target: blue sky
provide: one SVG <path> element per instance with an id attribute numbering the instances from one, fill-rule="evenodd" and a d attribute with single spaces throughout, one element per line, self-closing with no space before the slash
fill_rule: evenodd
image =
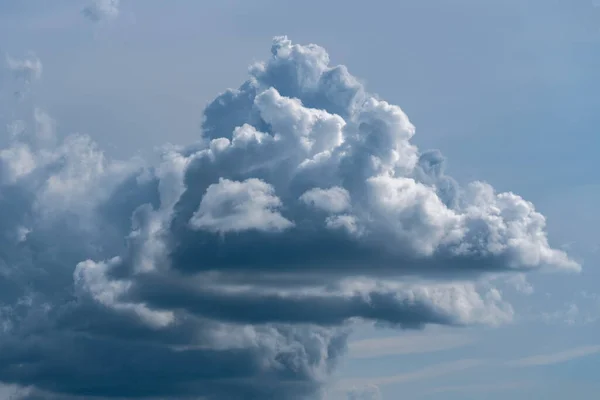
<path id="1" fill-rule="evenodd" d="M 600 389 L 595 371 L 600 367 L 600 274 L 597 267 L 600 256 L 599 224 L 600 180 L 595 161 L 600 144 L 600 96 L 600 10 L 589 0 L 417 0 L 354 2 L 330 1 L 257 1 L 121 0 L 117 13 L 92 22 L 81 14 L 85 1 L 0 0 L 0 53 L 20 60 L 32 52 L 43 62 L 43 78 L 33 83 L 25 103 L 14 107 L 17 113 L 31 103 L 44 109 L 56 122 L 58 138 L 76 132 L 89 134 L 110 157 L 123 158 L 139 155 L 151 158 L 156 148 L 165 144 L 188 145 L 200 139 L 203 107 L 220 93 L 245 81 L 249 64 L 268 58 L 272 36 L 287 35 L 295 44 L 315 43 L 327 49 L 333 64 L 343 64 L 373 93 L 404 110 L 417 130 L 412 142 L 422 149 L 439 149 L 448 160 L 447 172 L 461 184 L 476 180 L 487 181 L 499 191 L 513 191 L 533 203 L 546 218 L 550 243 L 584 265 L 581 274 L 537 273 L 495 283 L 515 309 L 514 321 L 497 327 L 427 327 L 421 331 L 402 331 L 362 326 L 351 336 L 348 355 L 341 360 L 328 385 L 329 397 L 344 399 L 346 389 L 374 386 L 364 394 L 371 400 L 379 390 L 382 399 L 537 399 L 592 398 Z M 11 78 L 5 72 L 0 77 L 5 93 Z M 3 123 L 11 120 L 3 111 Z"/>

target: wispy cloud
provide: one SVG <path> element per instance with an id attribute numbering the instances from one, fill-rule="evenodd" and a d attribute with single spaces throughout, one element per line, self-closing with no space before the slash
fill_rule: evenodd
<path id="1" fill-rule="evenodd" d="M 408 383 L 415 381 L 432 379 L 478 367 L 532 367 L 558 364 L 575 359 L 592 355 L 600 352 L 600 345 L 591 345 L 578 347 L 555 353 L 534 355 L 508 361 L 476 359 L 462 359 L 433 365 L 413 371 L 395 375 L 364 378 L 360 377 L 340 380 L 336 386 L 340 390 L 349 390 L 357 387 L 380 386 Z M 480 391 L 484 392 L 515 389 L 529 385 L 531 382 L 518 381 L 502 383 L 444 386 L 428 390 L 425 394 L 453 392 L 473 392 Z M 377 341 L 366 340 L 364 341 L 354 342 L 354 351 L 351 345 L 350 355 L 354 352 L 354 357 L 359 358 L 362 352 L 367 352 Z M 409 354 L 409 351 L 402 353 L 403 349 L 398 344 L 398 354 Z M 452 341 L 451 335 L 445 340 L 448 347 Z M 373 352 L 383 350 L 383 346 L 374 348 Z M 458 335 L 455 339 L 457 344 L 460 340 Z M 427 351 L 423 347 L 420 351 Z M 390 339 L 390 343 L 396 344 Z M 356 350 L 357 346 L 361 351 Z M 393 344 L 388 347 L 393 348 Z M 468 339 L 463 337 L 464 341 Z"/>
<path id="2" fill-rule="evenodd" d="M 406 383 L 421 380 L 429 379 L 458 372 L 488 364 L 486 360 L 478 359 L 462 359 L 445 363 L 441 363 L 410 372 L 389 376 L 385 376 L 369 378 L 353 378 L 341 380 L 338 384 L 338 388 L 346 389 L 358 386 L 363 386 L 374 385 L 379 386 Z"/>
<path id="3" fill-rule="evenodd" d="M 355 388 L 350 390 L 346 393 L 346 400 L 381 400 L 382 398 L 380 390 L 377 386 L 373 385 L 367 385 L 369 386 L 359 388 Z"/>
<path id="4" fill-rule="evenodd" d="M 600 345 L 594 345 L 590 346 L 583 346 L 555 353 L 535 355 L 522 358 L 507 363 L 508 366 L 521 367 L 541 366 L 558 364 L 575 359 L 592 355 L 600 352 Z"/>
<path id="5" fill-rule="evenodd" d="M 498 383 L 478 384 L 443 386 L 430 389 L 426 391 L 423 395 L 454 393 L 473 393 L 482 392 L 486 393 L 519 389 L 530 386 L 534 383 L 526 381 L 518 381 L 516 382 L 504 382 Z"/>
<path id="6" fill-rule="evenodd" d="M 426 353 L 441 351 L 465 346 L 473 342 L 473 338 L 463 334 L 442 334 L 435 335 L 411 334 L 391 337 L 362 340 L 356 341 L 349 343 L 349 356 L 353 358 L 370 358 L 379 357 L 387 355 L 396 355 Z"/>

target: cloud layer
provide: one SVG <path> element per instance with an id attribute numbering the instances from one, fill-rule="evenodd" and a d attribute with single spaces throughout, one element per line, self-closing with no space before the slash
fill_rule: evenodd
<path id="1" fill-rule="evenodd" d="M 562 251 L 550 247 L 545 232 L 545 218 L 531 204 L 513 193 L 498 193 L 489 185 L 478 181 L 462 187 L 444 173 L 444 159 L 438 151 L 420 152 L 410 141 L 416 130 L 402 110 L 372 95 L 342 66 L 330 66 L 327 51 L 316 45 L 300 46 L 283 37 L 274 38 L 270 60 L 251 66 L 249 79 L 237 89 L 224 92 L 205 108 L 201 140 L 188 147 L 166 147 L 157 165 L 134 159 L 124 162 L 109 159 L 86 135 L 73 135 L 58 141 L 51 118 L 38 109 L 0 155 L 0 318 L 3 328 L 0 338 L 0 382 L 25 388 L 27 398 L 196 398 L 293 399 L 317 397 L 343 351 L 354 321 L 369 321 L 407 329 L 431 325 L 499 324 L 512 320 L 513 310 L 496 289 L 478 285 L 476 279 L 489 273 L 517 274 L 543 268 L 577 271 L 580 267 Z"/>

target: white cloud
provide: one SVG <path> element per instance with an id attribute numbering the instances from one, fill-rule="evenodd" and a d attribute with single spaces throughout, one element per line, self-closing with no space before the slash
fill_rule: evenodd
<path id="1" fill-rule="evenodd" d="M 94 300 L 107 307 L 113 308 L 118 311 L 130 311 L 135 314 L 151 326 L 157 328 L 164 327 L 174 322 L 174 316 L 172 312 L 166 312 L 154 311 L 142 304 L 128 303 L 120 302 L 119 298 L 128 291 L 132 284 L 132 281 L 120 281 L 110 280 L 107 275 L 111 269 L 111 265 L 119 264 L 121 261 L 118 257 L 106 262 L 100 263 L 95 263 L 90 260 L 77 264 L 74 273 L 74 284 L 80 295 L 85 296 L 89 294 Z"/>
<path id="2" fill-rule="evenodd" d="M 29 147 L 24 144 L 18 144 L 9 149 L 4 149 L 0 150 L 0 164 L 2 167 L 0 170 L 1 175 L 0 177 L 0 181 L 12 183 L 20 178 L 29 174 L 36 168 L 36 161 L 34 156 L 30 150 Z"/>
<path id="3" fill-rule="evenodd" d="M 300 198 L 304 203 L 330 213 L 340 213 L 350 209 L 350 196 L 346 189 L 338 187 L 333 187 L 328 189 L 313 188 L 303 194 Z"/>
<path id="4" fill-rule="evenodd" d="M 367 181 L 367 187 L 371 209 L 371 218 L 376 220 L 378 227 L 390 235 L 396 243 L 405 243 L 411 251 L 427 256 L 432 255 L 438 248 L 452 245 L 460 242 L 465 234 L 461 216 L 446 207 L 432 189 L 410 178 L 383 176 L 370 177 Z"/>
<path id="5" fill-rule="evenodd" d="M 202 229 L 217 233 L 237 232 L 249 230 L 270 231 L 280 231 L 292 227 L 293 223 L 284 218 L 277 210 L 282 205 L 280 200 L 274 193 L 274 187 L 258 179 L 249 179 L 242 182 L 236 182 L 225 179 L 221 179 L 218 184 L 214 184 L 208 187 L 197 212 L 193 216 L 189 223 L 196 229 Z"/>

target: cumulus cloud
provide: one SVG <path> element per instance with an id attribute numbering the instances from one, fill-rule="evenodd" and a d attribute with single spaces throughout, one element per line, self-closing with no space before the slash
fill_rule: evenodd
<path id="1" fill-rule="evenodd" d="M 444 172 L 444 159 L 438 151 L 421 151 L 410 141 L 416 131 L 403 110 L 370 94 L 343 66 L 330 66 L 327 52 L 317 45 L 296 45 L 284 37 L 274 39 L 271 58 L 250 68 L 250 78 L 237 89 L 224 92 L 205 108 L 201 138 L 193 146 L 165 148 L 157 165 L 134 159 L 123 162 L 109 159 L 88 136 L 72 135 L 58 141 L 52 119 L 36 110 L 0 154 L 0 316 L 0 383 L 30 388 L 28 398 L 201 398 L 287 399 L 318 398 L 325 382 L 346 348 L 346 339 L 355 321 L 370 321 L 405 330 L 431 324 L 458 326 L 477 324 L 495 325 L 511 321 L 514 312 L 497 288 L 477 283 L 488 274 L 514 275 L 542 268 L 576 271 L 581 267 L 547 242 L 544 217 L 529 202 L 512 193 L 498 193 L 487 183 L 475 182 L 462 188 Z"/>
<path id="2" fill-rule="evenodd" d="M 350 207 L 350 198 L 349 194 L 345 189 L 338 187 L 334 187 L 327 189 L 313 188 L 304 193 L 300 198 L 300 200 L 314 207 L 330 213 L 339 213 L 344 211 Z"/>
<path id="3" fill-rule="evenodd" d="M 294 224 L 283 217 L 277 210 L 281 205 L 280 199 L 274 195 L 274 188 L 265 182 L 258 179 L 251 178 L 241 182 L 232 181 L 222 178 L 218 183 L 210 185 L 203 197 L 198 210 L 192 217 L 190 221 L 192 227 L 196 229 L 222 233 L 233 232 L 240 232 L 250 230 L 267 231 L 279 231 L 290 227 Z"/>
<path id="4" fill-rule="evenodd" d="M 119 14 L 119 6 L 120 0 L 94 0 L 82 9 L 83 16 L 93 22 L 98 22 L 106 20 L 110 20 L 116 18 Z"/>

